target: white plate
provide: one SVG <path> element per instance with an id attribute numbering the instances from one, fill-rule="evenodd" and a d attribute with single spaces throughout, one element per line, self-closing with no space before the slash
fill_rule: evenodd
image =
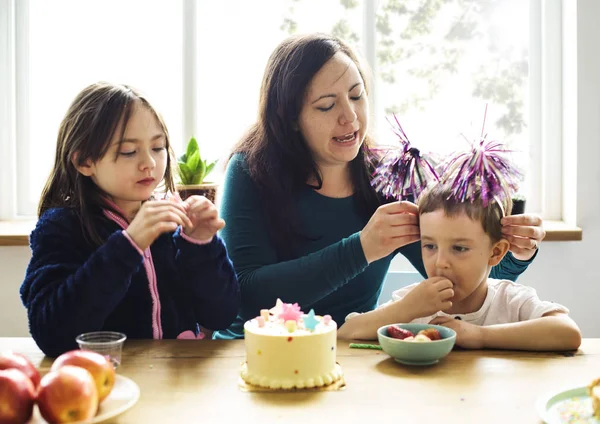
<path id="1" fill-rule="evenodd" d="M 139 400 L 140 392 L 138 385 L 130 379 L 121 375 L 117 374 L 113 388 L 110 394 L 100 405 L 98 412 L 94 418 L 86 423 L 100 423 L 117 416 L 129 409 Z M 27 424 L 40 424 L 47 423 L 41 416 L 36 404 L 31 421 Z M 72 424 L 84 423 L 82 421 Z"/>
<path id="2" fill-rule="evenodd" d="M 582 386 L 568 389 L 540 397 L 537 403 L 537 409 L 543 421 L 548 424 L 577 423 L 581 423 L 598 424 L 600 421 L 593 417 L 593 411 L 591 401 L 587 391 L 587 387 Z"/>

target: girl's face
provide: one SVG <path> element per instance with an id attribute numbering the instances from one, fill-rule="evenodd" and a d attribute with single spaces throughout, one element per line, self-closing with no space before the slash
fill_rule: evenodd
<path id="1" fill-rule="evenodd" d="M 118 206 L 130 217 L 139 208 L 141 202 L 149 199 L 157 186 L 162 180 L 165 174 L 167 163 L 166 137 L 162 127 L 151 110 L 137 101 L 132 108 L 132 112 L 124 133 L 122 131 L 122 122 L 118 125 L 108 150 L 102 159 L 94 163 L 90 163 L 78 169 L 81 173 L 92 178 L 96 185 L 106 193 L 114 203 Z M 119 145 L 121 133 L 123 133 L 123 142 Z"/>
<path id="2" fill-rule="evenodd" d="M 342 53 L 336 53 L 315 75 L 308 86 L 298 121 L 298 127 L 312 153 L 313 158 L 319 167 L 346 165 L 355 158 L 367 132 L 368 122 L 368 103 L 363 80 L 354 62 L 346 55 Z"/>

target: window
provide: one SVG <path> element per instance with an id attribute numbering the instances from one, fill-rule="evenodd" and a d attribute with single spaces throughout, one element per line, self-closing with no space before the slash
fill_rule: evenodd
<path id="1" fill-rule="evenodd" d="M 561 45 L 561 2 L 509 0 L 264 0 L 255 3 L 242 0 L 210 1 L 181 0 L 169 2 L 139 0 L 91 2 L 72 0 L 10 0 L 0 3 L 0 27 L 9 42 L 0 46 L 0 83 L 8 94 L 0 106 L 0 219 L 34 215 L 40 192 L 52 164 L 58 126 L 72 98 L 86 85 L 99 79 L 127 83 L 142 89 L 164 115 L 176 153 L 181 151 L 188 137 L 195 135 L 206 158 L 226 158 L 228 151 L 255 119 L 260 85 L 266 61 L 277 44 L 290 33 L 331 32 L 357 48 L 373 70 L 371 92 L 373 132 L 380 143 L 395 143 L 386 118 L 395 112 L 412 142 L 423 149 L 443 153 L 466 146 L 462 134 L 469 140 L 480 136 L 485 104 L 489 105 L 485 129 L 488 137 L 502 139 L 521 153 L 516 157 L 528 176 L 522 188 L 528 199 L 528 209 L 550 219 L 561 219 L 560 171 L 561 165 L 561 49 L 550 49 Z"/>

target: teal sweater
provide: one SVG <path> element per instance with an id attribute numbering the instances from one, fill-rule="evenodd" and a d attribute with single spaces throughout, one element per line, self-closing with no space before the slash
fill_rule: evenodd
<path id="1" fill-rule="evenodd" d="M 282 262 L 269 236 L 267 215 L 261 204 L 258 189 L 249 174 L 245 159 L 239 154 L 233 157 L 228 164 L 222 196 L 221 215 L 227 224 L 221 233 L 237 274 L 241 290 L 241 308 L 235 321 L 229 329 L 215 333 L 215 338 L 224 339 L 243 337 L 243 322 L 260 314 L 260 309 L 274 307 L 277 297 L 285 302 L 298 303 L 305 313 L 313 308 L 318 315 L 329 314 L 341 326 L 349 312 L 367 312 L 375 308 L 391 261 L 397 253 L 403 254 L 424 277 L 426 276 L 419 242 L 404 247 L 384 258 L 368 264 L 363 252 L 359 237 L 360 232 L 368 222 L 360 214 L 352 197 L 342 198 L 330 198 L 321 195 L 308 186 L 295 195 L 296 207 L 301 228 L 309 237 L 299 242 L 294 248 L 298 258 Z M 519 261 L 509 253 L 491 272 L 491 278 L 515 280 L 527 267 L 530 262 Z"/>

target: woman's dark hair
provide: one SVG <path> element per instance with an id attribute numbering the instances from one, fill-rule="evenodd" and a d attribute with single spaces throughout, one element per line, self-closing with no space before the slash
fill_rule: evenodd
<path id="1" fill-rule="evenodd" d="M 294 195 L 311 180 L 317 181 L 316 189 L 322 188 L 322 177 L 307 144 L 295 125 L 298 121 L 308 85 L 319 70 L 337 53 L 344 53 L 355 63 L 365 84 L 365 91 L 368 95 L 367 84 L 357 57 L 345 43 L 335 37 L 323 34 L 290 37 L 282 42 L 271 55 L 266 67 L 261 87 L 257 121 L 242 138 L 231 154 L 242 153 L 249 167 L 250 176 L 257 185 L 270 223 L 270 235 L 283 259 L 292 257 L 293 241 L 303 236 L 297 225 L 297 218 L 293 206 Z M 354 197 L 361 212 L 368 220 L 379 204 L 379 199 L 370 183 L 371 141 L 367 135 L 356 157 L 349 165 L 354 191 Z"/>
<path id="2" fill-rule="evenodd" d="M 134 107 L 139 104 L 151 111 L 155 116 L 165 135 L 167 153 L 167 166 L 163 182 L 166 190 L 174 191 L 173 173 L 171 167 L 172 152 L 167 129 L 160 115 L 142 94 L 127 86 L 100 82 L 88 86 L 79 93 L 70 106 L 60 126 L 57 141 L 54 166 L 43 190 L 38 209 L 39 217 L 49 208 L 62 207 L 71 208 L 77 212 L 80 217 L 84 235 L 90 242 L 100 245 L 104 242 L 93 225 L 94 217 L 101 208 L 109 209 L 120 215 L 106 200 L 106 194 L 88 177 L 81 174 L 76 167 L 102 159 L 108 150 L 112 139 L 120 123 L 121 127 L 120 139 L 122 139 Z"/>

